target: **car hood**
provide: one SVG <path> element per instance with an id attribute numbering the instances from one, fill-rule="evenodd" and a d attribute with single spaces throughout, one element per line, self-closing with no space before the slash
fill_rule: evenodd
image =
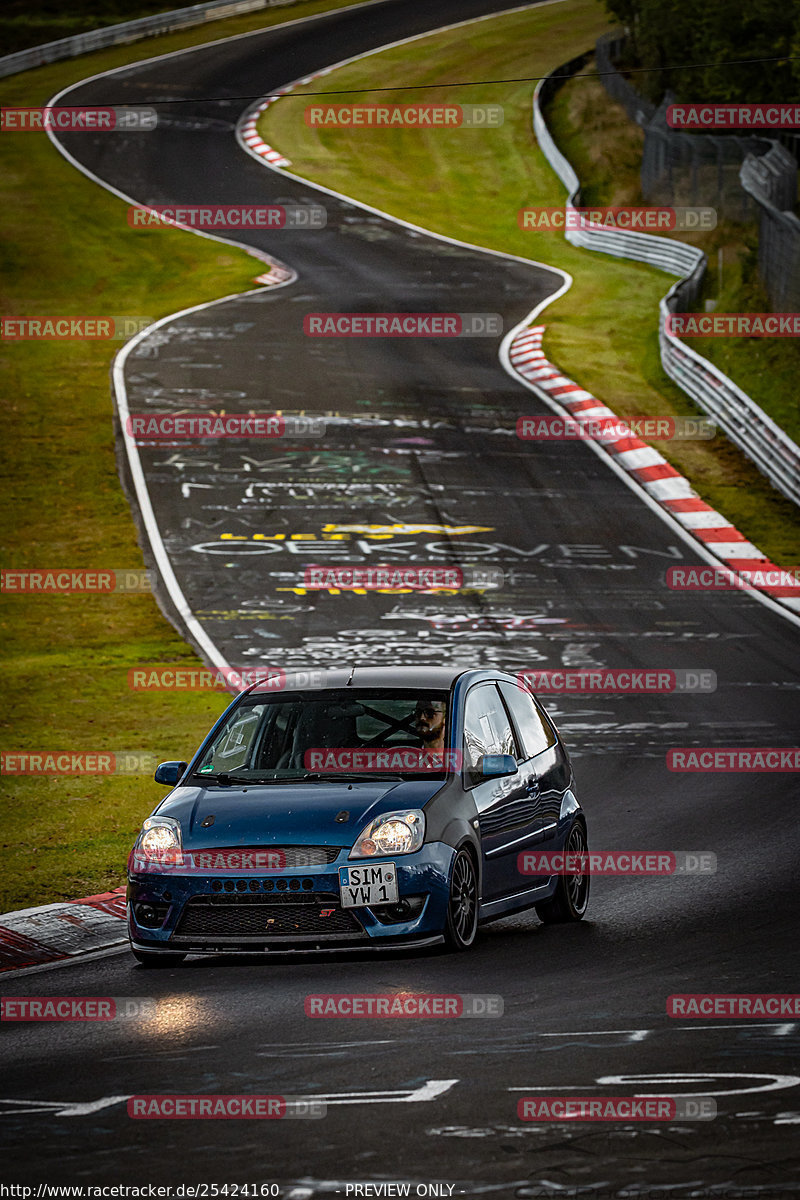
<path id="1" fill-rule="evenodd" d="M 225 846 L 252 846 L 290 844 L 351 846 L 365 824 L 384 813 L 403 808 L 421 808 L 444 784 L 443 779 L 414 781 L 326 782 L 236 786 L 177 787 L 158 808 L 156 813 L 176 818 L 181 824 L 184 848 L 194 849 Z M 212 825 L 204 828 L 202 824 L 210 816 L 215 817 Z M 349 814 L 347 820 L 335 820 L 343 811 Z"/>

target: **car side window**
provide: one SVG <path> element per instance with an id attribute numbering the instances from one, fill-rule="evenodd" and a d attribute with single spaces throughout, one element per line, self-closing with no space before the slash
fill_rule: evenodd
<path id="1" fill-rule="evenodd" d="M 512 714 L 519 735 L 522 740 L 527 759 L 535 756 L 556 743 L 556 737 L 546 718 L 539 708 L 530 692 L 516 684 L 500 682 L 498 686 Z"/>
<path id="2" fill-rule="evenodd" d="M 482 759 L 485 754 L 511 754 L 517 762 L 522 760 L 507 711 L 494 684 L 483 684 L 474 688 L 468 693 L 465 705 L 463 758 L 464 762 L 464 782 L 469 789 L 483 780 Z"/>
<path id="3" fill-rule="evenodd" d="M 217 740 L 207 752 L 202 765 L 206 767 L 212 765 L 216 771 L 231 771 L 248 765 L 250 752 L 264 718 L 267 706 L 261 705 L 243 707 L 235 721 L 221 732 Z"/>

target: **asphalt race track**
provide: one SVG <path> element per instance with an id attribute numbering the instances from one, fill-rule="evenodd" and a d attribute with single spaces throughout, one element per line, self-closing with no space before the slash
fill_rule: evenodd
<path id="1" fill-rule="evenodd" d="M 157 131 L 124 137 L 63 136 L 63 146 L 102 181 L 141 203 L 324 203 L 326 229 L 247 233 L 242 239 L 297 271 L 294 283 L 226 301 L 169 322 L 137 345 L 124 364 L 130 411 L 282 411 L 326 416 L 325 437 L 270 443 L 227 441 L 138 448 L 161 537 L 192 614 L 223 660 L 236 667 L 317 668 L 351 663 L 448 662 L 516 670 L 586 666 L 683 668 L 717 673 L 716 691 L 644 696 L 554 697 L 546 701 L 571 749 L 593 849 L 704 850 L 717 855 L 717 874 L 693 877 L 594 879 L 588 920 L 571 928 L 544 928 L 533 915 L 489 925 L 468 955 L 189 960 L 183 968 L 145 972 L 126 952 L 9 978 L 15 995 L 150 996 L 158 1001 L 157 1016 L 128 1022 L 3 1024 L 3 1168 L 10 1183 L 36 1180 L 81 1184 L 279 1183 L 284 1199 L 345 1196 L 347 1183 L 443 1184 L 464 1196 L 780 1197 L 800 1194 L 798 1021 L 675 1020 L 665 1014 L 671 993 L 792 993 L 797 939 L 798 785 L 790 774 L 674 774 L 665 765 L 671 746 L 794 746 L 799 722 L 797 625 L 743 593 L 673 593 L 663 583 L 667 565 L 703 560 L 585 444 L 519 442 L 516 417 L 547 411 L 498 361 L 499 337 L 448 339 L 313 339 L 303 334 L 303 317 L 316 311 L 501 313 L 506 332 L 562 283 L 558 273 L 434 239 L 275 173 L 241 152 L 233 133 L 244 102 L 339 59 L 442 24 L 505 7 L 487 0 L 391 1 L 135 66 L 75 88 L 60 103 L 148 103 L 160 111 Z M 527 1124 L 516 1117 L 517 1100 L 535 1093 L 711 1095 L 718 1101 L 717 1119 L 665 1124 Z M 301 587 L 306 565 L 445 563 L 502 573 L 502 585 L 450 595 L 313 595 Z M 505 1014 L 497 1019 L 314 1021 L 304 1016 L 304 997 L 323 992 L 499 993 Z M 328 1115 L 317 1121 L 135 1122 L 125 1112 L 128 1095 L 250 1093 L 326 1098 Z M 164 592 L 158 597 L 181 631 L 197 642 Z"/>

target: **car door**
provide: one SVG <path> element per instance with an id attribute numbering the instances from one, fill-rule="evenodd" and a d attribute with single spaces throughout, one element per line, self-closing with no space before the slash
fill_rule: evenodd
<path id="1" fill-rule="evenodd" d="M 513 728 L 508 711 L 495 682 L 485 682 L 472 687 L 466 696 L 464 717 L 463 786 L 472 792 L 479 819 L 482 856 L 482 897 L 485 903 L 520 890 L 516 862 L 517 853 L 531 835 L 538 813 L 538 785 L 535 773 L 526 762 Z M 483 755 L 508 754 L 514 758 L 518 767 L 517 774 L 505 777 L 485 777 L 482 773 Z"/>
<path id="2" fill-rule="evenodd" d="M 498 686 L 512 716 L 517 736 L 528 759 L 527 763 L 537 780 L 537 810 L 530 830 L 531 838 L 519 849 L 527 849 L 533 845 L 544 852 L 553 849 L 563 797 L 569 785 L 571 774 L 568 760 L 551 724 L 532 694 L 525 687 L 501 680 Z M 527 876 L 532 884 L 540 883 L 545 880 Z"/>

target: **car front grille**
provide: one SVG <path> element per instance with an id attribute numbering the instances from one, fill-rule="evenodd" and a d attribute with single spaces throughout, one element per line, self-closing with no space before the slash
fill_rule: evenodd
<path id="1" fill-rule="evenodd" d="M 216 893 L 223 892 L 231 893 L 260 892 L 277 892 L 279 897 L 288 891 L 295 893 L 299 891 L 312 891 L 314 887 L 314 880 L 310 877 L 302 878 L 294 877 L 290 879 L 282 878 L 217 878 L 211 880 L 211 890 Z"/>
<path id="2" fill-rule="evenodd" d="M 327 865 L 335 861 L 341 852 L 341 847 L 331 846 L 311 846 L 297 845 L 295 846 L 286 846 L 266 847 L 266 849 L 276 851 L 284 855 L 286 869 L 302 869 L 315 866 Z"/>
<path id="3" fill-rule="evenodd" d="M 341 847 L 334 846 L 292 845 L 286 846 L 265 844 L 260 846 L 242 847 L 229 847 L 215 846 L 204 849 L 198 848 L 195 852 L 200 859 L 210 860 L 210 871 L 218 870 L 219 866 L 214 866 L 214 860 L 231 854 L 260 856 L 273 855 L 282 869 L 301 870 L 313 867 L 328 865 L 335 861 L 341 852 Z"/>
<path id="4" fill-rule="evenodd" d="M 299 894 L 295 892 L 266 895 L 228 894 L 194 897 L 187 902 L 172 939 L 256 939 L 263 942 L 274 937 L 295 938 L 316 935 L 364 935 L 363 927 L 352 912 L 341 908 L 339 897 L 332 893 Z"/>

